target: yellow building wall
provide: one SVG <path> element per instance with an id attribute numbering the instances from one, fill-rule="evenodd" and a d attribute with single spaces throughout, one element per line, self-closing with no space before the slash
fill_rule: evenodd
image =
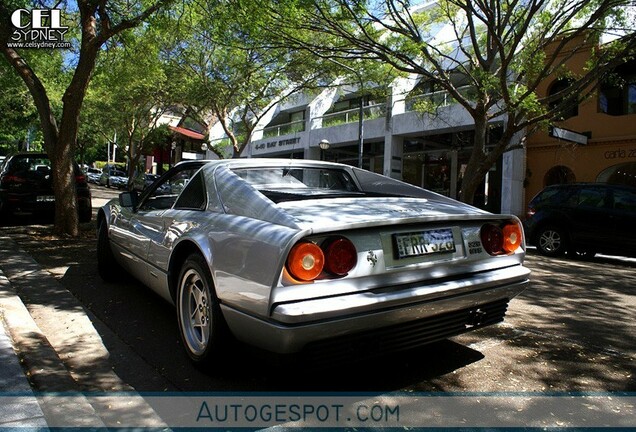
<path id="1" fill-rule="evenodd" d="M 547 131 L 539 131 L 527 137 L 527 159 L 525 199 L 526 204 L 546 186 L 546 175 L 550 169 L 556 166 L 567 166 L 574 174 L 576 182 L 594 182 L 602 171 L 609 167 L 623 163 L 636 162 L 636 114 L 613 116 L 600 112 L 597 88 L 589 97 L 579 104 L 578 115 L 563 121 L 553 123 L 555 126 L 581 133 L 592 133 L 587 145 L 582 145 L 550 137 Z M 587 59 L 587 52 L 579 52 L 568 63 L 570 70 L 580 71 Z M 539 95 L 545 95 L 554 80 L 547 80 L 538 90 Z"/>

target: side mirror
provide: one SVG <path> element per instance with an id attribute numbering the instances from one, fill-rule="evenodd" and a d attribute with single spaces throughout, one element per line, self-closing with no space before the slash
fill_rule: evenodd
<path id="1" fill-rule="evenodd" d="M 136 190 L 131 192 L 124 192 L 119 194 L 119 202 L 120 206 L 125 207 L 130 207 L 134 210 L 136 210 L 138 202 L 138 194 Z"/>

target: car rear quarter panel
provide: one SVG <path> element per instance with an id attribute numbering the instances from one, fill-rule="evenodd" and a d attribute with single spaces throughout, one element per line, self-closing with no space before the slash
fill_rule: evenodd
<path id="1" fill-rule="evenodd" d="M 191 242 L 197 245 L 209 264 L 217 295 L 222 304 L 256 316 L 268 317 L 272 288 L 278 283 L 285 258 L 286 252 L 295 238 L 300 234 L 300 230 L 255 219 L 219 213 L 203 212 L 199 226 L 191 231 L 174 245 L 175 250 L 181 242 Z"/>

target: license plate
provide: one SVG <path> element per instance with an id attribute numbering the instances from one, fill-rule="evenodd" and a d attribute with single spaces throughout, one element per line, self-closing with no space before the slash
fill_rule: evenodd
<path id="1" fill-rule="evenodd" d="M 51 195 L 47 195 L 49 196 L 37 196 L 36 201 L 39 202 L 53 202 L 55 201 L 55 197 Z"/>
<path id="2" fill-rule="evenodd" d="M 413 257 L 439 253 L 452 252 L 456 252 L 452 229 L 436 229 L 417 232 L 394 234 L 393 237 L 394 239 L 395 253 L 398 259 Z"/>

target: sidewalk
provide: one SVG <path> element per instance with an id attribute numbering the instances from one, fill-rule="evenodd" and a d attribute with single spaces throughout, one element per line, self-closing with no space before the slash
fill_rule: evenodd
<path id="1" fill-rule="evenodd" d="M 77 422 L 77 426 L 92 427 L 103 427 L 104 425 L 88 402 L 74 398 L 71 403 L 48 396 L 42 392 L 79 392 L 78 387 L 59 357 L 37 325 L 0 267 L 0 312 L 2 319 L 0 330 L 0 396 L 0 427 L 49 428 L 49 419 L 72 416 Z M 7 251 L 6 238 L 0 238 L 0 254 Z M 37 389 L 37 393 L 33 392 L 30 382 Z"/>
<path id="2" fill-rule="evenodd" d="M 144 419 L 143 426 L 159 428 L 166 426 L 136 392 L 116 375 L 109 360 L 109 353 L 83 307 L 56 279 L 27 254 L 7 232 L 0 233 L 0 427 L 51 428 L 59 427 L 104 428 L 117 425 L 118 421 L 133 412 Z M 121 398 L 114 392 L 125 392 L 129 397 Z M 20 295 L 29 300 L 28 310 Z M 99 386 L 90 384 L 99 381 Z"/>

